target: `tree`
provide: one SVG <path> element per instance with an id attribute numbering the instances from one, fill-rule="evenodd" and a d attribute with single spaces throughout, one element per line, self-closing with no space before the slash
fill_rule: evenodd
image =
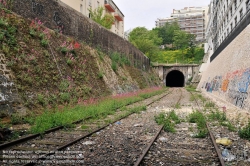
<path id="1" fill-rule="evenodd" d="M 97 9 L 93 10 L 91 9 L 93 8 L 87 9 L 89 10 L 91 19 L 93 20 L 104 27 L 108 29 L 111 29 L 112 26 L 115 21 L 114 15 L 113 17 L 111 14 L 106 13 L 103 15 L 104 8 L 102 7 L 98 7 Z"/>
<path id="2" fill-rule="evenodd" d="M 159 46 L 162 42 L 162 39 L 158 37 L 158 34 L 154 31 L 150 31 L 148 30 L 144 27 L 136 27 L 138 28 L 134 28 L 129 34 L 129 41 L 136 47 L 146 55 L 150 58 L 151 58 L 156 54 L 157 54 Z"/>
<path id="3" fill-rule="evenodd" d="M 173 43 L 176 48 L 181 50 L 183 55 L 183 59 L 184 59 L 184 55 L 183 53 L 184 49 L 190 48 L 189 49 L 189 50 L 187 54 L 187 55 L 192 56 L 194 56 L 195 46 L 194 41 L 195 43 L 195 35 L 191 34 L 181 30 L 176 30 L 174 33 L 174 39 L 173 37 L 174 42 Z"/>
<path id="4" fill-rule="evenodd" d="M 195 50 L 196 46 L 195 42 L 196 36 L 193 34 L 188 34 L 187 39 L 188 37 L 188 45 L 187 54 L 188 58 L 194 58 L 195 56 Z"/>
<path id="5" fill-rule="evenodd" d="M 179 49 L 185 49 L 189 47 L 194 47 L 195 45 L 195 35 L 191 34 L 181 30 L 178 30 L 174 31 L 173 43 L 176 48 Z"/>
<path id="6" fill-rule="evenodd" d="M 177 21 L 176 21 L 172 23 L 168 23 L 168 21 L 163 27 L 155 28 L 152 30 L 158 32 L 158 35 L 161 39 L 162 37 L 162 41 L 161 45 L 168 44 L 173 44 L 174 31 L 179 30 L 180 30 L 180 29 L 179 25 Z"/>

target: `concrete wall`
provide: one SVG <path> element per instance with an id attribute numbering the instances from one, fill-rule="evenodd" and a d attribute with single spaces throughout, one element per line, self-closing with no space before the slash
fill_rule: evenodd
<path id="1" fill-rule="evenodd" d="M 160 65 L 158 66 L 154 66 L 154 68 L 157 73 L 159 77 L 163 82 L 164 86 L 166 82 L 166 78 L 169 73 L 174 70 L 176 70 L 182 72 L 185 78 L 185 84 L 187 83 L 190 78 L 194 77 L 194 75 L 198 73 L 199 65 L 185 65 L 187 66 L 183 65 L 179 66 L 178 65 L 176 66 L 172 65 L 174 66 L 164 66 Z"/>
<path id="2" fill-rule="evenodd" d="M 36 18 L 42 22 L 47 27 L 51 29 L 56 30 L 54 29 L 62 30 L 63 34 L 71 36 L 79 40 L 81 40 L 93 46 L 100 47 L 104 52 L 108 53 L 114 51 L 125 54 L 135 66 L 141 69 L 149 69 L 150 65 L 149 60 L 144 54 L 127 41 L 110 31 L 97 24 L 87 17 L 78 12 L 67 5 L 59 1 L 53 0 L 16 0 L 8 7 L 13 11 L 18 14 L 26 18 L 34 19 Z"/>
<path id="3" fill-rule="evenodd" d="M 249 93 L 250 89 L 249 87 L 250 81 L 250 44 L 249 40 L 250 36 L 250 25 L 249 25 L 218 55 L 212 62 L 211 62 L 206 71 L 202 74 L 202 78 L 200 84 L 199 82 L 198 88 L 201 89 L 207 93 L 211 93 L 216 96 L 242 109 L 250 111 L 250 97 Z"/>

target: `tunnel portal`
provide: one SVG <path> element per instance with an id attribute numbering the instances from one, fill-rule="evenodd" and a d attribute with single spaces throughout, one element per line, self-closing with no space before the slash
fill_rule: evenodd
<path id="1" fill-rule="evenodd" d="M 174 71 L 169 72 L 166 77 L 166 86 L 169 87 L 184 87 L 185 83 L 185 79 L 183 73 L 177 70 L 172 70 Z"/>

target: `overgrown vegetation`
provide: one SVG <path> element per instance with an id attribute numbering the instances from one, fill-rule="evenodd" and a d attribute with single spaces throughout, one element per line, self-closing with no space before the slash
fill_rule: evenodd
<path id="1" fill-rule="evenodd" d="M 188 86 L 186 86 L 185 89 L 190 92 L 197 92 L 196 89 L 197 88 L 191 85 Z"/>
<path id="2" fill-rule="evenodd" d="M 203 113 L 199 111 L 195 111 L 193 112 L 189 115 L 188 120 L 191 123 L 195 123 L 197 124 L 198 132 L 194 137 L 199 138 L 205 138 L 207 136 L 208 132 L 206 126 L 206 119 Z"/>
<path id="3" fill-rule="evenodd" d="M 147 98 L 161 93 L 165 91 L 165 89 L 157 89 L 159 90 L 144 91 L 140 93 L 136 94 L 134 93 L 121 95 L 114 97 L 113 97 L 99 101 L 92 99 L 88 101 L 85 101 L 84 105 L 79 105 L 73 108 L 69 108 L 60 109 L 53 111 L 48 110 L 41 115 L 38 115 L 34 120 L 34 124 L 31 129 L 32 134 L 33 133 L 40 133 L 50 128 L 62 125 L 66 125 L 78 120 L 87 118 L 93 120 L 106 118 L 109 115 L 115 114 L 116 110 L 125 106 L 132 103 L 146 99 L 142 97 L 147 97 Z M 145 110 L 146 106 L 142 106 L 138 107 L 132 108 L 127 111 L 131 112 L 138 112 L 144 110 Z M 144 94 L 147 93 L 147 95 L 141 95 Z"/>
<path id="4" fill-rule="evenodd" d="M 98 9 L 92 10 L 92 8 L 90 8 L 88 9 L 90 14 L 90 18 L 99 24 L 108 29 L 111 29 L 112 26 L 115 21 L 115 20 L 114 16 L 106 12 L 107 13 L 103 14 L 104 13 L 104 9 L 105 8 L 101 7 L 96 8 Z"/>
<path id="5" fill-rule="evenodd" d="M 60 30 L 54 31 L 43 26 L 43 22 L 38 19 L 30 20 L 19 17 L 7 10 L 0 7 L 1 18 L 0 19 L 0 53 L 3 53 L 6 59 L 5 63 L 15 77 L 12 80 L 21 100 L 27 109 L 39 111 L 45 109 L 55 109 L 60 105 L 73 105 L 80 104 L 91 98 L 99 98 L 111 94 L 110 90 L 107 88 L 103 78 L 105 71 L 99 68 L 95 59 L 96 53 L 99 54 L 100 58 L 106 55 L 99 49 L 95 50 L 85 43 L 82 43 L 72 38 L 64 36 Z M 127 56 L 114 52 L 109 55 L 112 61 L 111 66 L 115 72 L 121 67 L 125 70 L 128 70 L 124 67 L 129 67 L 129 74 L 137 73 L 137 77 L 133 76 L 134 81 L 141 85 L 141 81 L 145 84 L 139 88 L 145 88 L 154 85 L 157 80 L 148 85 L 140 71 L 131 66 Z M 130 84 L 124 79 L 124 84 Z M 125 77 L 119 75 L 116 77 Z"/>
<path id="6" fill-rule="evenodd" d="M 175 124 L 179 124 L 181 121 L 177 115 L 176 114 L 174 110 L 173 110 L 167 114 L 167 115 L 163 113 L 158 114 L 160 115 L 155 116 L 155 120 L 157 124 L 162 125 L 163 125 L 164 132 L 165 131 L 174 133 L 176 132 L 175 128 Z"/>
<path id="7" fill-rule="evenodd" d="M 177 22 L 171 23 L 166 23 L 163 27 L 155 28 L 151 30 L 148 30 L 144 27 L 138 27 L 129 32 L 129 41 L 136 47 L 144 53 L 150 58 L 152 62 L 167 63 L 200 63 L 204 55 L 203 44 L 201 47 L 200 44 L 195 41 L 195 35 L 193 35 L 181 30 Z M 164 47 L 164 50 L 159 46 Z"/>
<path id="8" fill-rule="evenodd" d="M 250 120 L 247 125 L 248 126 L 246 126 L 242 129 L 238 130 L 240 131 L 238 132 L 240 137 L 246 139 L 250 141 Z"/>

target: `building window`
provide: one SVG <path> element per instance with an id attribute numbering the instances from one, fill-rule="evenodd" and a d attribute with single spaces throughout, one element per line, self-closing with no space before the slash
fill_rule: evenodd
<path id="1" fill-rule="evenodd" d="M 234 18 L 235 22 L 235 27 L 237 23 L 237 16 Z"/>
<path id="2" fill-rule="evenodd" d="M 229 28 L 227 28 L 227 34 L 229 34 Z"/>
<path id="3" fill-rule="evenodd" d="M 240 18 L 244 17 L 243 16 L 243 9 L 241 8 L 239 12 L 240 14 Z"/>
<path id="4" fill-rule="evenodd" d="M 234 0 L 235 7 L 235 11 L 237 8 L 237 0 Z"/>
<path id="5" fill-rule="evenodd" d="M 231 30 L 232 32 L 233 27 L 233 23 L 230 24 Z"/>
<path id="6" fill-rule="evenodd" d="M 246 10 L 250 9 L 249 8 L 249 0 L 247 0 L 246 3 Z"/>
<path id="7" fill-rule="evenodd" d="M 230 14 L 232 18 L 232 6 L 230 9 Z"/>

